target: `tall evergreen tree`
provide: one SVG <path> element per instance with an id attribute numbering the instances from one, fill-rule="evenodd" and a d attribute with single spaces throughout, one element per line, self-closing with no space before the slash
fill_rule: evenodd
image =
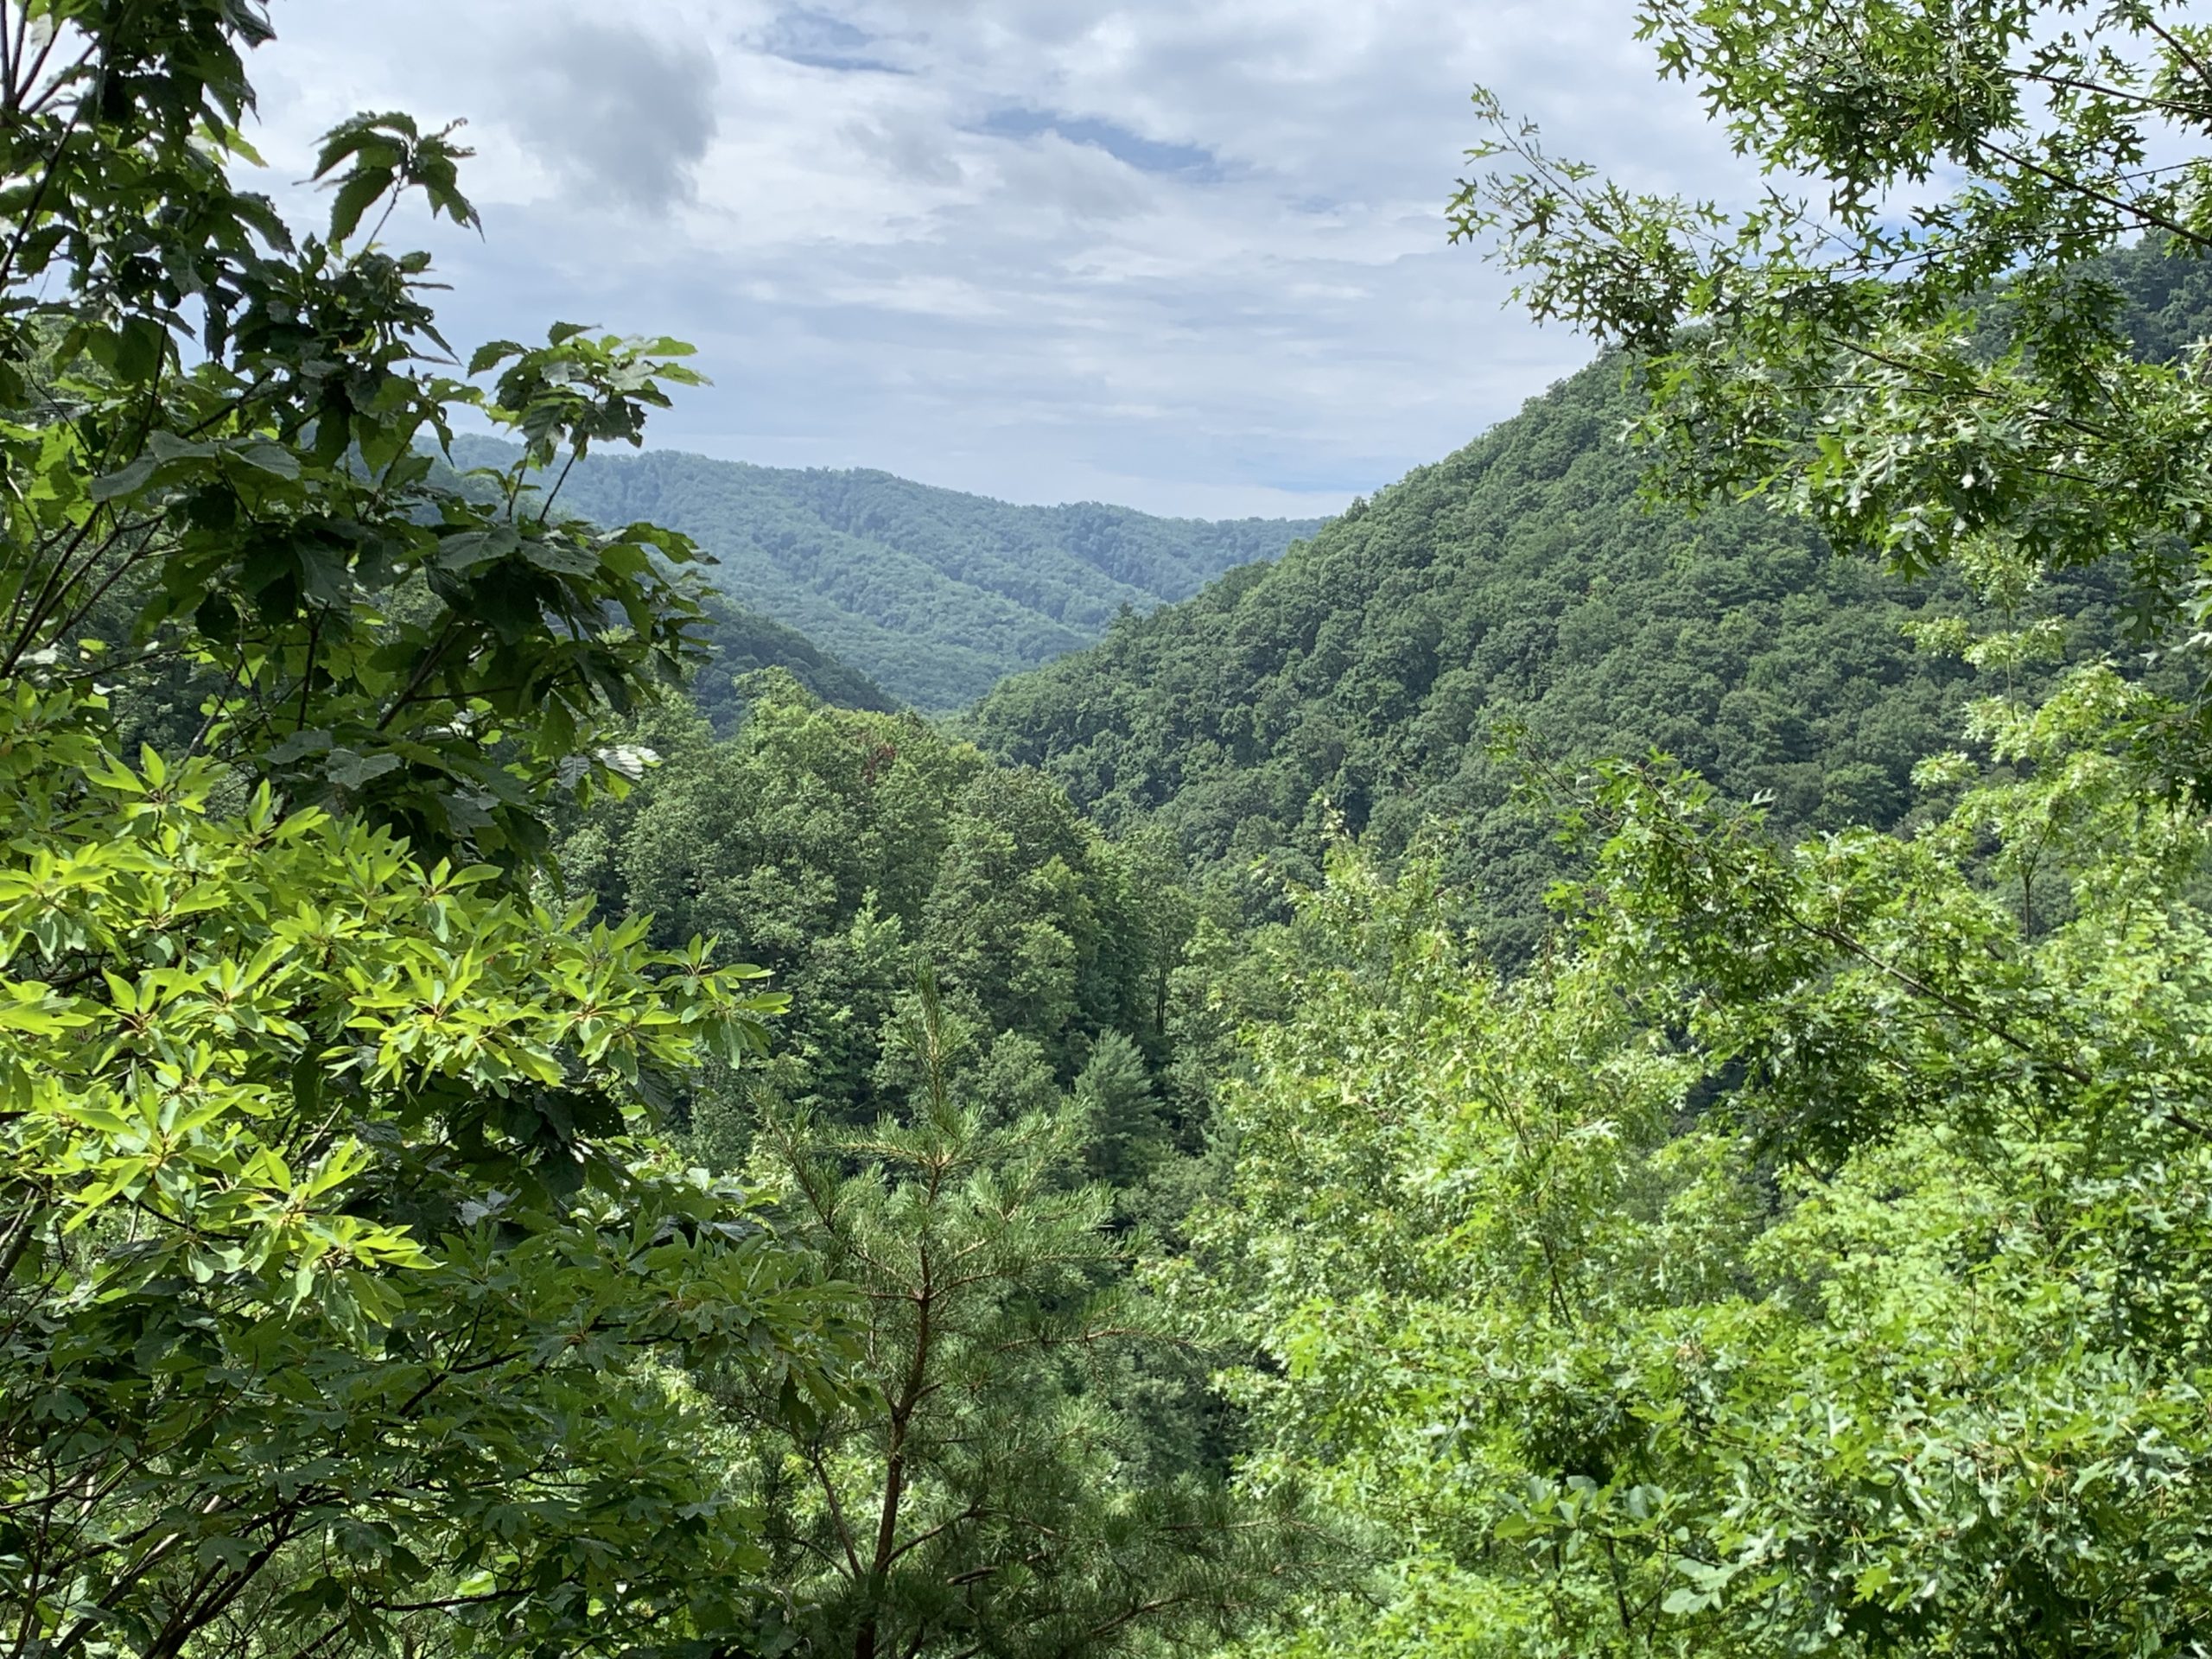
<path id="1" fill-rule="evenodd" d="M 909 1109 L 862 1132 L 786 1116 L 761 1126 L 754 1170 L 778 1196 L 791 1237 L 859 1298 L 864 1353 L 859 1397 L 795 1414 L 791 1395 L 754 1381 L 721 1395 L 754 1450 L 754 1491 L 810 1653 L 876 1659 L 908 1656 L 1098 1656 L 1142 1641 L 1205 1644 L 1249 1623 L 1314 1576 L 1318 1535 L 1288 1498 L 1235 1490 L 1202 1468 L 1162 1472 L 1137 1406 L 1133 1363 L 1179 1340 L 1160 1310 L 1131 1278 L 1132 1248 L 1109 1232 L 1112 1194 L 1084 1179 L 1087 1114 L 1067 1101 L 1007 1114 L 963 1099 L 957 1079 L 972 1034 L 925 982 L 905 1003 L 889 1064 L 912 1090 Z"/>

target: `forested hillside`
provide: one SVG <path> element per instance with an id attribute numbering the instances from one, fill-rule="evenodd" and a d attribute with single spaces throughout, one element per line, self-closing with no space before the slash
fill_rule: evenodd
<path id="1" fill-rule="evenodd" d="M 1167 519 L 1096 503 L 1048 507 L 1012 505 L 873 472 L 774 469 L 658 450 L 630 456 L 593 455 L 577 465 L 561 489 L 560 505 L 602 524 L 650 520 L 686 532 L 718 562 L 711 579 L 738 604 L 787 624 L 915 708 L 942 712 L 969 703 L 1005 675 L 1090 645 L 1124 607 L 1141 612 L 1188 595 L 1225 569 L 1274 556 L 1317 526 L 1306 521 Z M 454 451 L 461 465 L 504 464 L 512 454 L 493 440 L 463 436 Z"/>
<path id="2" fill-rule="evenodd" d="M 571 891 L 594 893 L 603 914 L 650 914 L 654 940 L 672 948 L 695 935 L 712 937 L 772 972 L 793 999 L 792 1020 L 760 1086 L 844 1122 L 873 1122 L 897 1096 L 879 1070 L 894 1009 L 927 971 L 946 1007 L 975 1023 L 999 1086 L 1020 1091 L 1076 1077 L 1104 1040 L 1125 1039 L 1144 1052 L 1147 1077 L 1168 1055 L 1166 987 L 1191 923 L 1172 900 L 1179 868 L 1166 847 L 1109 840 L 1081 819 L 1058 786 L 1033 771 L 1007 768 L 913 715 L 838 710 L 772 671 L 749 681 L 744 721 L 722 740 L 687 711 L 669 711 L 639 728 L 661 760 L 630 793 L 582 813 L 558 851 Z"/>
<path id="3" fill-rule="evenodd" d="M 1542 925 L 1541 898 L 1564 867 L 1547 817 L 1516 804 L 1527 758 L 1558 765 L 1662 748 L 1738 797 L 1769 796 L 1780 831 L 1895 823 L 1909 808 L 1912 766 L 1955 734 L 1969 676 L 1956 659 L 1916 651 L 1906 625 L 1959 608 L 1963 592 L 1952 583 L 1904 583 L 1866 559 L 1830 555 L 1815 532 L 1759 504 L 1717 505 L 1696 517 L 1639 499 L 1640 460 L 1619 437 L 1641 395 L 1612 359 L 1597 363 L 1452 457 L 1417 471 L 1330 524 L 1276 565 L 1241 569 L 1181 605 L 1117 620 L 1102 645 L 997 687 L 971 716 L 976 740 L 998 755 L 1043 767 L 1103 823 L 1169 825 L 1192 857 L 1234 870 L 1269 854 L 1309 880 L 1338 826 L 1392 854 L 1431 819 L 1455 827 L 1449 870 L 1483 893 L 1502 949 L 1525 951 Z M 2114 644 L 2105 582 L 2075 574 L 2024 595 L 2021 615 L 2065 617 L 2073 654 L 2094 654 Z"/>
<path id="4" fill-rule="evenodd" d="M 1958 724 L 1901 778 L 1910 798 L 1832 802 L 1823 789 L 1764 812 L 1667 763 L 1605 760 L 1568 782 L 1554 820 L 1586 860 L 1549 948 L 1501 972 L 1463 892 L 1428 859 L 1386 874 L 1340 852 L 1279 962 L 1284 1018 L 1257 1020 L 1218 1125 L 1236 1152 L 1227 1193 L 1194 1230 L 1213 1311 L 1260 1348 L 1238 1390 L 1262 1442 L 1250 1472 L 1316 1478 L 1389 1561 L 1359 1593 L 1248 1651 L 1295 1656 L 2141 1656 L 2202 1651 L 2212 1630 L 2206 1186 L 2212 1154 L 2201 1065 L 2212 996 L 2202 967 L 2211 720 L 2202 658 L 2212 408 L 2202 395 L 2208 75 L 2202 29 L 2165 9 L 1712 7 L 1648 9 L 1646 38 L 1769 175 L 1815 181 L 1803 208 L 1778 194 L 1744 213 L 1607 183 L 1487 90 L 1453 224 L 1504 264 L 1533 312 L 1586 327 L 1646 365 L 1626 412 L 1662 499 L 1765 499 L 1894 578 L 1958 580 L 1955 622 L 1923 633 L 1974 671 Z M 1793 604 L 1850 625 L 1817 568 L 1756 622 L 1788 626 Z M 2106 632 L 2107 594 L 2132 621 L 2129 651 Z M 1799 709 L 1839 706 L 1817 671 Z M 1872 607 L 1940 605 L 1890 587 Z"/>
<path id="5" fill-rule="evenodd" d="M 744 705 L 737 682 L 764 669 L 782 669 L 813 696 L 839 707 L 889 712 L 898 705 L 879 684 L 818 647 L 796 630 L 714 594 L 704 604 L 708 625 L 705 640 L 712 656 L 695 671 L 690 689 L 694 702 L 718 728 L 726 730 L 737 721 Z"/>

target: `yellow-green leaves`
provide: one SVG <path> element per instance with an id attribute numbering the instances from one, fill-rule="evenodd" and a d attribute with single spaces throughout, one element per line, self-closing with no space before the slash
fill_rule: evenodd
<path id="1" fill-rule="evenodd" d="M 504 1645 L 518 1629 L 616 1648 L 753 1618 L 741 1577 L 702 1599 L 682 1587 L 703 1562 L 734 1571 L 750 1556 L 744 1516 L 680 1452 L 696 1414 L 658 1380 L 667 1361 L 698 1356 L 822 1383 L 821 1304 L 734 1191 L 671 1171 L 642 1084 L 760 1047 L 776 1005 L 751 968 L 719 969 L 707 944 L 655 952 L 640 922 L 595 926 L 524 899 L 486 866 L 423 865 L 385 830 L 311 809 L 283 815 L 265 785 L 231 814 L 210 807 L 217 769 L 114 755 L 92 710 L 57 690 L 0 703 L 0 750 L 15 766 L 0 885 L 0 1496 L 27 1551 L 0 1551 L 0 1601 L 32 1611 L 60 1650 L 92 1659 L 198 1633 L 232 1599 L 313 1585 L 272 1626 L 296 1643 L 339 1615 L 364 1632 L 429 1616 L 453 1644 Z M 578 1496 L 638 1481 L 619 1505 Z M 315 1539 L 355 1538 L 327 1557 Z"/>
<path id="2" fill-rule="evenodd" d="M 1253 1079 L 1226 1097 L 1234 1182 L 1199 1230 L 1215 1304 L 1263 1358 L 1236 1382 L 1261 1433 L 1253 1475 L 1318 1477 L 1406 1560 L 1404 1593 L 1434 1575 L 1467 1611 L 1470 1650 L 1544 1655 L 2146 1656 L 2181 1649 L 2212 1616 L 2202 1486 L 2212 1475 L 2212 1126 L 2202 1078 L 2212 1041 L 2212 937 L 2196 905 L 2208 825 L 2163 788 L 2134 746 L 2158 700 L 2094 667 L 2038 704 L 1986 703 L 1975 729 L 2006 771 L 1940 765 L 1916 834 L 1843 833 L 1783 848 L 1701 785 L 1653 766 L 1605 768 L 1580 820 L 1605 842 L 1579 893 L 1588 925 L 1510 982 L 1484 970 L 1423 868 L 1387 884 L 1347 860 L 1301 920 L 1307 957 L 1285 964 L 1289 1019 L 1255 1034 Z M 1333 1612 L 1332 1652 L 1437 1651 L 1416 1606 Z"/>

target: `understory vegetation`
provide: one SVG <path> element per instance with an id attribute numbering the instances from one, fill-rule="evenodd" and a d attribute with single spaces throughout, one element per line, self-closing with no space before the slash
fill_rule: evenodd
<path id="1" fill-rule="evenodd" d="M 625 493 L 686 473 L 680 456 L 602 461 L 696 376 L 687 346 L 563 324 L 460 358 L 436 332 L 430 262 L 384 239 L 423 212 L 474 227 L 454 134 L 372 113 L 334 128 L 316 160 L 329 218 L 308 235 L 251 190 L 250 58 L 269 21 L 241 0 L 12 0 L 0 10 L 0 1642 L 12 1659 L 445 1659 L 516 1652 L 586 1659 L 1315 1659 L 1325 1656 L 2164 1656 L 2212 1653 L 2212 712 L 2202 666 L 2211 585 L 2212 35 L 2163 7 L 1647 4 L 1644 29 L 1750 156 L 1815 193 L 1743 214 L 1618 190 L 1484 95 L 1453 226 L 1514 270 L 1524 302 L 1603 342 L 1592 368 L 1269 562 L 1274 528 L 1001 519 L 867 474 L 752 482 L 715 509 L 764 549 L 800 547 L 792 500 L 859 543 L 933 512 L 946 546 L 1028 573 L 1074 632 L 1139 594 L 1093 648 L 1006 681 L 956 719 L 925 715 L 1071 643 L 931 582 L 899 655 L 840 657 L 707 585 L 699 544 Z M 925 684 L 913 665 L 972 622 L 976 651 Z"/>

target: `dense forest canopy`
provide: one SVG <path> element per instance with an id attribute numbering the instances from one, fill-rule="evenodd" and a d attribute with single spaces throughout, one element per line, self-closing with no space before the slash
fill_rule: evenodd
<path id="1" fill-rule="evenodd" d="M 1545 815 L 1528 812 L 1516 791 L 1531 753 L 1554 766 L 1662 749 L 1739 797 L 1768 796 L 1779 831 L 1897 824 L 1910 809 L 1912 766 L 1953 737 L 1974 683 L 1962 662 L 1916 650 L 1907 626 L 1955 613 L 1968 599 L 1957 583 L 1905 583 L 1865 560 L 1832 554 L 1813 531 L 1755 503 L 1656 510 L 1641 496 L 1639 459 L 1617 440 L 1643 391 L 1603 359 L 1447 460 L 1414 472 L 1269 566 L 1243 569 L 1183 605 L 1118 620 L 1101 645 L 998 686 L 969 718 L 974 736 L 991 753 L 1044 769 L 1103 823 L 1168 826 L 1191 856 L 1234 879 L 1263 856 L 1310 883 L 1331 836 L 1348 829 L 1379 853 L 1401 853 L 1426 823 L 1453 826 L 1452 875 L 1482 893 L 1494 943 L 1525 953 L 1544 929 L 1543 894 L 1566 869 Z M 2065 655 L 2086 660 L 2120 647 L 2113 584 L 2106 572 L 2088 572 L 2024 594 L 2013 613 L 2060 623 Z M 1264 913 L 1267 893 L 1239 893 Z"/>
<path id="2" fill-rule="evenodd" d="M 2016 690 L 2043 682 L 2052 663 L 2132 658 L 2137 626 L 2118 560 L 1976 594 L 1955 579 L 1910 582 L 1862 556 L 1834 553 L 1813 529 L 1757 501 L 1655 502 L 1639 455 L 1618 438 L 1649 395 L 1643 377 L 1609 355 L 1461 450 L 1376 493 L 1271 567 L 1242 569 L 1182 605 L 1118 620 L 1100 645 L 1001 683 L 967 718 L 965 728 L 990 753 L 1049 772 L 1101 823 L 1167 826 L 1200 867 L 1218 867 L 1242 905 L 1264 912 L 1269 896 L 1242 878 L 1259 857 L 1310 883 L 1331 836 L 1348 830 L 1379 855 L 1401 853 L 1424 827 L 1450 826 L 1453 877 L 1482 893 L 1488 937 L 1509 957 L 1529 950 L 1545 929 L 1544 893 L 1568 869 L 1548 821 L 1516 798 L 1531 760 L 1566 768 L 1597 757 L 1663 751 L 1740 798 L 1766 799 L 1777 832 L 1898 824 L 1912 810 L 1911 768 L 1955 735 L 1974 677 L 1956 655 L 1918 648 L 1915 626 L 1963 613 L 2052 631 L 2010 674 Z M 2145 362 L 2177 362 L 2212 321 L 2212 291 L 2198 263 L 2141 243 L 2111 250 L 2091 269 L 2111 287 L 2121 328 Z"/>
<path id="3" fill-rule="evenodd" d="M 454 136 L 389 113 L 342 122 L 317 157 L 330 215 L 309 235 L 242 187 L 260 10 L 232 0 L 10 0 L 0 9 L 0 1640 L 25 1659 L 450 1659 L 524 1649 L 548 1659 L 1400 1659 L 1400 1656 L 2157 1656 L 2212 1652 L 2212 1001 L 2206 632 L 2212 36 L 2164 8 L 1648 5 L 1644 28 L 1749 152 L 1827 198 L 1748 216 L 1625 193 L 1548 152 L 1495 100 L 1452 219 L 1518 271 L 1528 302 L 1613 344 L 1517 417 L 1262 564 L 1281 526 L 1176 527 L 1103 509 L 1008 510 L 868 474 L 779 474 L 652 454 L 607 463 L 694 374 L 683 345 L 560 326 L 452 361 L 428 259 L 384 241 L 422 209 L 474 226 Z M 826 620 L 830 654 L 742 584 L 753 558 Z M 744 523 L 736 603 L 702 580 L 696 534 Z M 1096 647 L 1007 681 L 957 723 L 893 704 L 941 708 L 1109 623 Z"/>
<path id="4" fill-rule="evenodd" d="M 647 519 L 685 532 L 715 559 L 714 583 L 742 607 L 791 626 L 915 708 L 941 713 L 971 702 L 1003 676 L 1091 644 L 1118 613 L 1185 598 L 1232 566 L 1272 558 L 1319 526 L 1309 521 L 1169 519 L 1096 503 L 1047 507 L 1014 505 L 872 472 L 767 468 L 658 449 L 632 457 L 593 457 L 576 467 L 562 486 L 564 506 L 603 523 Z M 463 437 L 454 453 L 464 463 L 503 465 L 508 454 L 493 439 Z"/>
<path id="5" fill-rule="evenodd" d="M 984 1060 L 1003 1043 L 999 1071 L 1071 1080 L 1106 1034 L 1117 1033 L 1163 1059 L 1165 990 L 1191 923 L 1169 903 L 1180 867 L 1165 850 L 1139 839 L 1112 842 L 1081 818 L 1060 789 L 1034 772 L 1004 767 L 913 715 L 841 710 L 813 698 L 787 676 L 764 672 L 747 683 L 747 715 L 731 737 L 717 741 L 702 720 L 671 712 L 640 732 L 662 760 L 623 800 L 601 800 L 580 815 L 558 854 L 570 892 L 592 893 L 603 913 L 649 915 L 656 943 L 714 936 L 772 971 L 795 1004 L 776 1054 L 755 1081 L 843 1122 L 872 1122 L 904 1096 L 906 1084 L 884 1071 L 887 1039 L 921 976 L 930 976 L 944 1006 L 983 1033 Z"/>
<path id="6" fill-rule="evenodd" d="M 1256 1068 L 1228 1093 L 1220 1127 L 1237 1149 L 1226 1200 L 1195 1229 L 1204 1281 L 1264 1351 L 1242 1395 L 1271 1442 L 1256 1466 L 1317 1476 L 1396 1559 L 1364 1597 L 1261 1649 L 1309 1653 L 2146 1655 L 2205 1650 L 2211 1351 L 2204 1247 L 2212 1129 L 2202 1104 L 2206 499 L 2202 322 L 2186 316 L 2194 274 L 2137 287 L 2124 248 L 2195 265 L 2209 253 L 2207 34 L 2177 7 L 1692 5 L 1653 0 L 1641 28 L 1746 154 L 1808 191 L 1746 211 L 1631 192 L 1548 149 L 1491 93 L 1454 221 L 1516 271 L 1525 302 L 1639 353 L 1646 489 L 1688 505 L 1745 494 L 1792 512 L 1897 577 L 1955 576 L 1982 602 L 1932 633 L 1980 670 L 1959 737 L 1912 768 L 1917 808 L 1889 832 L 1862 824 L 1797 841 L 1667 761 L 1599 764 L 1572 787 L 1564 826 L 1594 860 L 1563 901 L 1575 925 L 1516 978 L 1484 966 L 1465 906 L 1419 860 L 1389 883 L 1346 861 L 1306 912 L 1338 948 L 1287 963 L 1291 1017 L 1255 1034 Z M 2101 660 L 2063 665 L 2066 637 L 2018 601 L 2109 571 L 2141 681 Z"/>

